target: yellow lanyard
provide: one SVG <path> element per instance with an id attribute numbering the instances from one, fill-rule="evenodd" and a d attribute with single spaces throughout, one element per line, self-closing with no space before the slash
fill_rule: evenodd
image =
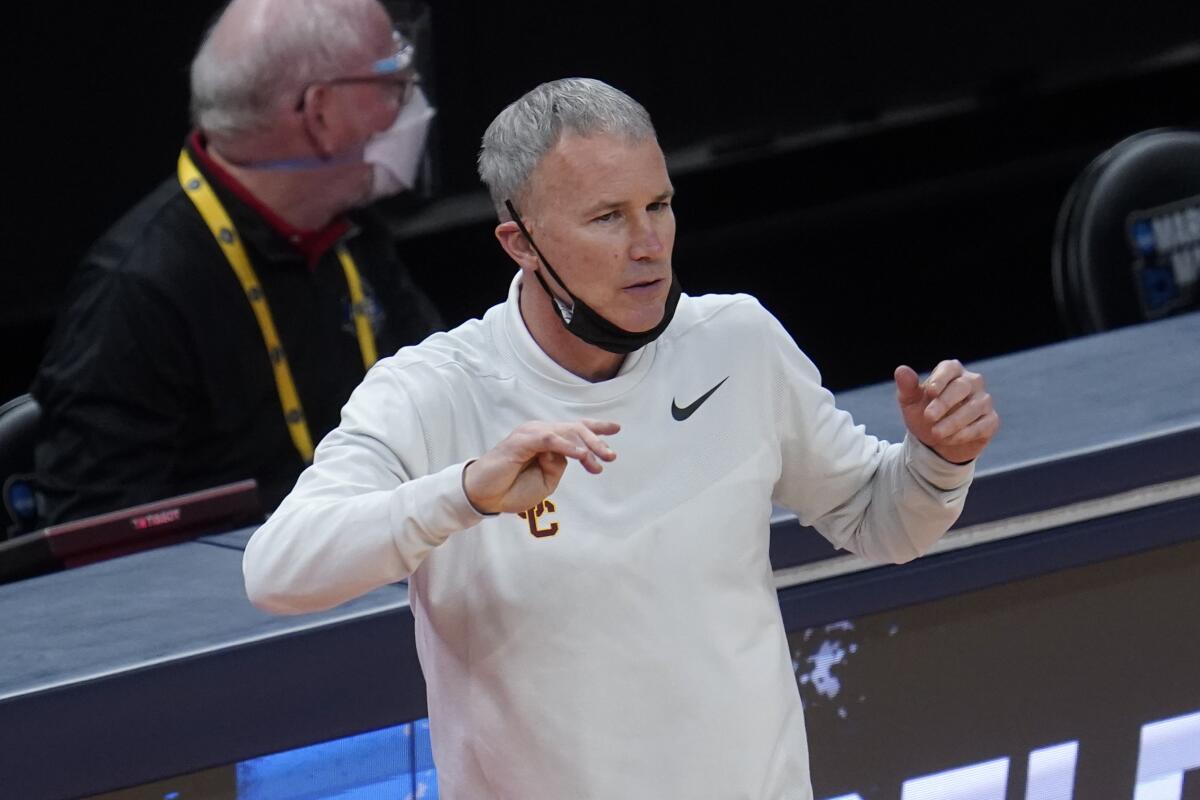
<path id="1" fill-rule="evenodd" d="M 283 414 L 294 444 L 305 464 L 312 462 L 314 448 L 312 439 L 284 350 L 278 336 L 265 294 L 230 218 L 185 148 L 180 154 L 178 162 L 178 180 L 205 221 L 241 284 L 257 320 L 272 367 Z M 346 276 L 355 327 L 365 370 L 377 361 L 377 350 L 356 264 L 345 245 L 338 244 L 337 253 Z"/>

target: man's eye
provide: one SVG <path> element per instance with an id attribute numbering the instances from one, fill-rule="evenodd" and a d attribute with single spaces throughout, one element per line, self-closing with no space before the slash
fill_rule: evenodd
<path id="1" fill-rule="evenodd" d="M 611 222 L 616 220 L 619 216 L 619 212 L 615 210 L 596 217 L 592 221 L 599 222 Z"/>
<path id="2" fill-rule="evenodd" d="M 659 201 L 650 204 L 647 208 L 652 212 L 657 212 L 665 210 L 670 206 L 669 201 Z"/>

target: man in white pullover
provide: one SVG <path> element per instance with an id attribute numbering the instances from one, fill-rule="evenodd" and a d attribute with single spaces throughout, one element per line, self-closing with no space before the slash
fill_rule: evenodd
<path id="1" fill-rule="evenodd" d="M 869 436 L 833 403 L 816 370 L 777 321 L 750 296 L 682 296 L 672 269 L 672 186 L 649 117 L 633 99 L 595 80 L 569 79 L 541 85 L 501 112 L 485 134 L 478 165 L 501 216 L 496 238 L 520 268 L 506 299 L 483 316 L 382 361 L 370 371 L 288 498 L 248 543 L 244 563 L 247 592 L 255 605 L 281 614 L 321 610 L 408 577 L 442 796 L 448 800 L 626 798 L 797 800 L 812 797 L 802 712 L 767 556 L 772 502 L 787 507 L 840 547 L 879 561 L 903 562 L 926 552 L 958 517 L 977 457 L 1000 424 L 981 378 L 953 360 L 940 363 L 923 383 L 908 366 L 896 369 L 897 397 L 909 435 L 892 445 Z"/>

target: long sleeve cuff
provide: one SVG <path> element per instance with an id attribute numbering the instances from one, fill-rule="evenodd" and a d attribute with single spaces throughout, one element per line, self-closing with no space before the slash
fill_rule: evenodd
<path id="1" fill-rule="evenodd" d="M 393 493 L 389 507 L 390 525 L 397 546 L 403 553 L 409 549 L 402 540 L 407 536 L 416 535 L 428 546 L 435 547 L 444 542 L 451 534 L 474 526 L 486 518 L 469 503 L 462 481 L 462 474 L 467 462 L 463 461 L 424 477 L 420 502 L 414 502 L 411 492 L 397 491 Z"/>
<path id="2" fill-rule="evenodd" d="M 975 461 L 961 465 L 955 464 L 943 458 L 935 451 L 925 445 L 910 434 L 906 434 L 904 442 L 905 456 L 905 464 L 914 474 L 938 490 L 945 492 L 952 492 L 963 488 L 972 481 L 975 469 Z"/>

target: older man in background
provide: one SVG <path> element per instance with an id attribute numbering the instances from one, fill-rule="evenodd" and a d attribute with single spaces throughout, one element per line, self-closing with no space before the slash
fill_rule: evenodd
<path id="1" fill-rule="evenodd" d="M 43 522 L 58 522 L 247 478 L 256 478 L 265 507 L 274 508 L 312 457 L 313 444 L 337 424 L 341 407 L 377 357 L 419 340 L 441 325 L 436 311 L 399 261 L 382 220 L 364 208 L 374 200 L 412 186 L 433 110 L 417 85 L 413 51 L 378 0 L 232 0 L 208 32 L 191 66 L 193 130 L 185 142 L 175 174 L 135 206 L 92 247 L 75 276 L 31 391 L 44 410 L 36 458 Z"/>

